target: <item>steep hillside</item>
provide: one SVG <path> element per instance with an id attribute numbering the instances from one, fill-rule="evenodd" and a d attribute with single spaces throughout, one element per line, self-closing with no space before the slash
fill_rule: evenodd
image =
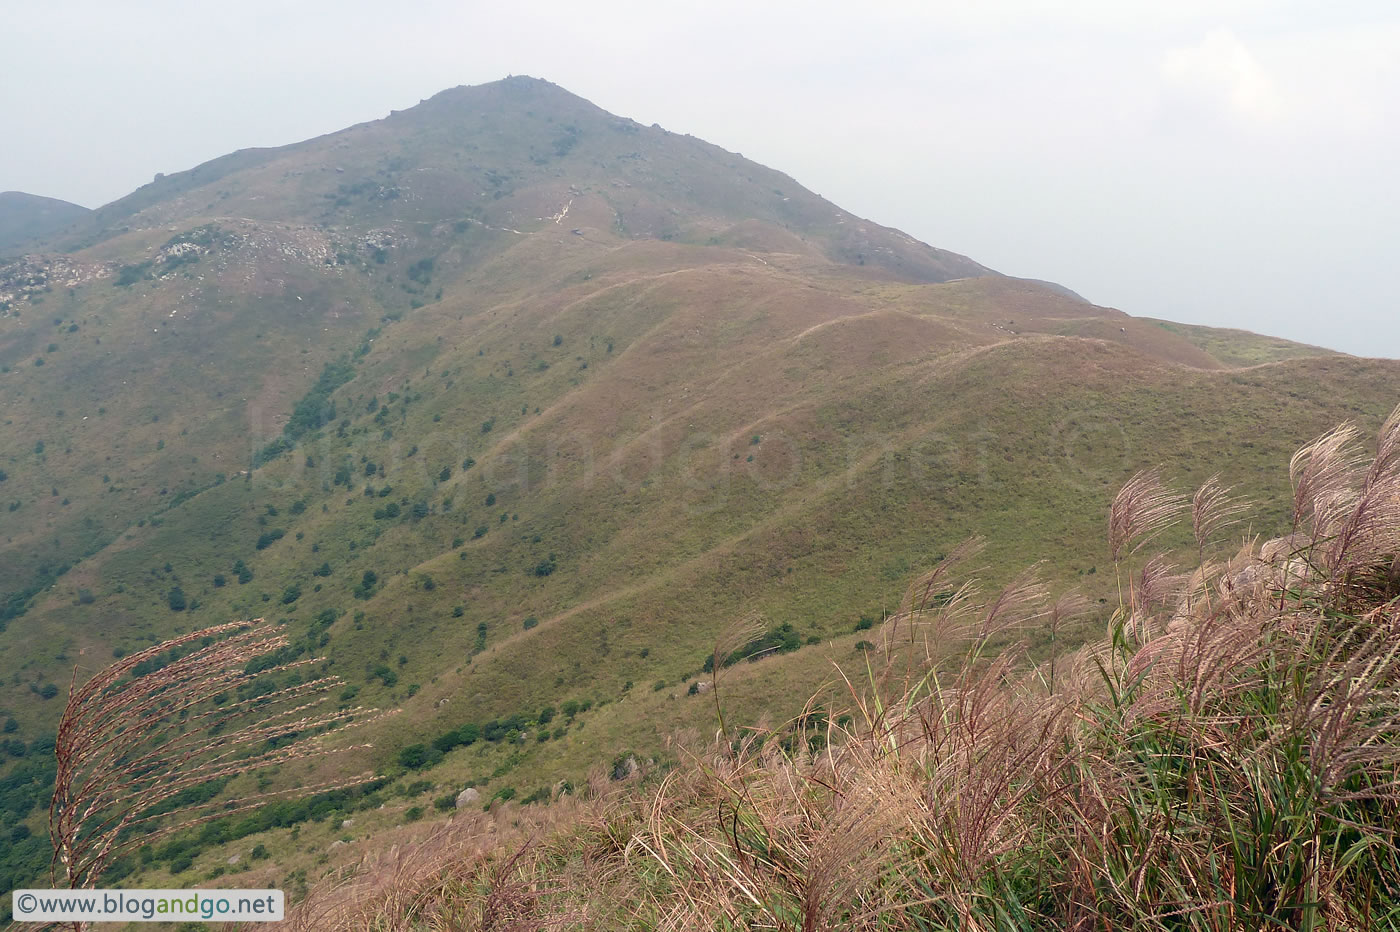
<path id="1" fill-rule="evenodd" d="M 1238 370 L 1238 354 L 1039 282 L 1010 278 L 842 211 L 778 173 L 692 138 L 615 117 L 541 80 L 515 78 L 444 93 L 389 118 L 281 149 L 244 151 L 151 184 L 87 217 L 66 246 L 0 267 L 0 644 L 10 671 L 0 686 L 0 718 L 15 718 L 12 742 L 41 747 L 75 666 L 81 679 L 122 653 L 234 616 L 275 618 L 349 683 L 344 700 L 404 711 L 368 732 L 377 746 L 358 760 L 408 777 L 418 796 L 480 782 L 483 793 L 573 779 L 625 752 L 654 753 L 680 725 L 709 726 L 700 684 L 717 634 L 751 611 L 779 655 L 741 669 L 739 715 L 789 715 L 839 663 L 859 663 L 861 633 L 897 602 L 909 576 L 973 532 L 987 536 L 986 577 L 995 582 L 1047 550 L 1046 578 L 1106 601 L 1115 585 L 1105 553 L 1092 557 L 1109 494 L 1139 467 L 1163 461 L 1191 480 L 1216 472 L 1253 494 L 1280 492 L 1277 458 L 1344 416 L 1378 424 L 1400 393 L 1400 364 L 1326 354 Z M 491 738 L 462 749 L 448 734 L 495 722 Z M 8 807 L 39 827 L 30 792 Z M 404 747 L 437 740 L 435 752 L 400 757 Z M 1062 638 L 1102 629 L 1092 614 Z M 286 832 L 267 841 L 294 861 Z"/>
<path id="2" fill-rule="evenodd" d="M 89 209 L 65 201 L 14 191 L 0 192 L 0 257 L 15 255 L 41 245 L 40 241 L 78 222 L 90 214 Z"/>

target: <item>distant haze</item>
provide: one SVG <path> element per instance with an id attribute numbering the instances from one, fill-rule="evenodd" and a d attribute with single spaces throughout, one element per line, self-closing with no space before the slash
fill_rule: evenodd
<path id="1" fill-rule="evenodd" d="M 1393 167 L 1400 144 L 1400 8 L 1392 2 L 1359 3 L 1190 0 L 1151 5 L 1089 0 L 1052 13 L 1030 0 L 996 2 L 739 4 L 537 3 L 518 10 L 500 3 L 257 3 L 229 6 L 165 2 L 8 4 L 6 54 L 0 61 L 0 190 L 14 189 L 97 207 L 152 179 L 242 147 L 284 145 L 403 109 L 443 88 L 524 73 L 546 78 L 615 113 L 700 137 L 780 170 L 845 208 L 1010 274 L 1058 281 L 1094 301 L 1140 315 L 1249 329 L 1361 354 L 1400 357 L 1400 277 L 1395 273 L 1400 194 Z"/>

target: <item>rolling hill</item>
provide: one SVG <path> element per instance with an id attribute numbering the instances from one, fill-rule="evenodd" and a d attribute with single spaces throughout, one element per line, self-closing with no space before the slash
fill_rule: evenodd
<path id="1" fill-rule="evenodd" d="M 84 218 L 90 213 L 89 209 L 65 201 L 14 191 L 0 192 L 0 258 L 43 246 L 41 241 L 48 236 L 59 233 Z"/>
<path id="2" fill-rule="evenodd" d="M 1058 285 L 1012 278 L 839 209 L 786 176 L 694 138 L 614 116 L 544 81 L 519 77 L 446 92 L 384 119 L 280 149 L 245 150 L 157 181 L 78 219 L 52 248 L 0 266 L 0 650 L 6 658 L 0 713 L 16 722 L 10 741 L 42 744 L 75 668 L 80 679 L 123 654 L 230 617 L 275 618 L 349 683 L 344 700 L 404 711 L 369 730 L 377 747 L 361 756 L 423 798 L 478 783 L 483 794 L 573 780 L 626 754 L 658 755 L 675 728 L 710 726 L 714 707 L 697 697 L 717 634 L 754 612 L 779 653 L 735 670 L 734 708 L 746 720 L 793 715 L 839 664 L 859 663 L 861 632 L 897 603 L 910 577 L 972 533 L 987 537 L 985 577 L 995 584 L 1042 555 L 1046 579 L 1104 601 L 1115 586 L 1100 527 L 1112 491 L 1140 467 L 1161 463 L 1184 481 L 1219 473 L 1246 492 L 1278 500 L 1280 458 L 1342 418 L 1377 425 L 1400 396 L 1400 362 L 1360 359 L 1248 334 L 1147 320 L 1091 304 Z M 402 749 L 494 721 L 497 737 L 404 763 Z M 301 863 L 339 836 L 308 830 L 300 841 L 268 833 L 279 870 Z M 40 828 L 32 792 L 9 807 Z M 361 838 L 398 810 L 358 817 Z M 1102 630 L 1102 611 L 1063 637 Z M 224 863 L 211 842 L 193 866 Z"/>

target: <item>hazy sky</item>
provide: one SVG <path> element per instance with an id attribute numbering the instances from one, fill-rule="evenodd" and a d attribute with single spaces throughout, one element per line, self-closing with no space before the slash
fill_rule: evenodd
<path id="1" fill-rule="evenodd" d="M 1129 313 L 1251 329 L 1368 355 L 1400 355 L 1400 3 L 1266 2 L 1259 0 L 955 0 L 917 3 L 641 2 L 502 3 L 450 2 L 85 2 L 0 0 L 5 52 L 0 59 L 0 189 L 18 189 L 97 207 L 152 179 L 242 147 L 286 144 L 405 108 L 443 88 L 524 73 L 546 78 L 615 113 L 696 135 L 785 172 L 847 209 L 1014 275 L 1051 279 Z"/>

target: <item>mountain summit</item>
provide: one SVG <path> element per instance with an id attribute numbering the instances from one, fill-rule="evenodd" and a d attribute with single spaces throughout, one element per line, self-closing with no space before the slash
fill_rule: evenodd
<path id="1" fill-rule="evenodd" d="M 935 281 L 989 274 L 989 270 L 963 256 L 930 247 L 899 232 L 855 217 L 801 187 L 791 178 L 695 138 L 621 119 L 544 80 L 513 77 L 487 85 L 450 89 L 386 118 L 288 147 L 240 151 L 185 172 L 165 176 L 96 212 L 84 242 L 92 243 L 130 229 L 232 215 L 282 223 L 290 221 L 339 227 L 456 222 L 466 213 L 483 229 L 524 233 L 556 221 L 617 236 L 712 244 L 781 243 L 836 260 L 883 269 L 912 281 Z M 206 194 L 214 195 L 207 205 L 194 203 Z"/>

